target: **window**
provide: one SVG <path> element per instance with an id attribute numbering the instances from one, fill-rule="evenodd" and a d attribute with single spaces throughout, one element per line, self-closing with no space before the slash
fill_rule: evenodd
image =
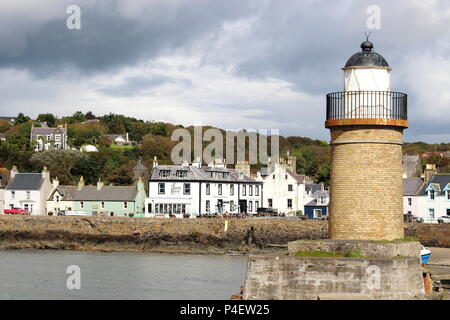
<path id="1" fill-rule="evenodd" d="M 128 207 L 128 202 L 124 202 L 124 209 L 127 209 Z"/>
<path id="2" fill-rule="evenodd" d="M 249 187 L 249 196 L 253 196 L 253 187 L 251 184 Z"/>
<path id="3" fill-rule="evenodd" d="M 250 212 L 254 211 L 252 209 L 252 201 L 249 201 L 248 207 L 248 211 Z"/>
<path id="4" fill-rule="evenodd" d="M 52 135 L 47 135 L 47 141 L 48 141 L 52 140 Z"/>
<path id="5" fill-rule="evenodd" d="M 218 184 L 218 195 L 222 195 L 222 184 Z"/>
<path id="6" fill-rule="evenodd" d="M 190 195 L 191 190 L 190 186 L 191 187 L 190 183 L 185 183 L 184 186 L 184 194 L 186 195 Z"/>
<path id="7" fill-rule="evenodd" d="M 412 198 L 408 198 L 408 206 L 411 206 L 412 204 Z"/>
<path id="8" fill-rule="evenodd" d="M 447 209 L 446 211 L 446 215 L 449 216 L 450 216 L 450 209 Z"/>
<path id="9" fill-rule="evenodd" d="M 435 216 L 435 212 L 434 208 L 430 208 L 429 211 L 429 216 L 430 218 L 434 218 Z"/>
<path id="10" fill-rule="evenodd" d="M 243 191 L 242 195 L 245 196 L 246 196 L 246 185 L 243 185 Z"/>
<path id="11" fill-rule="evenodd" d="M 104 209 L 105 207 L 105 202 L 101 202 L 101 209 Z"/>
<path id="12" fill-rule="evenodd" d="M 61 141 L 61 135 L 55 135 L 55 141 Z"/>
<path id="13" fill-rule="evenodd" d="M 255 209 L 256 211 L 259 207 L 259 201 L 255 201 Z"/>
<path id="14" fill-rule="evenodd" d="M 234 195 L 234 185 L 232 185 L 234 184 L 230 185 L 230 195 Z"/>
<path id="15" fill-rule="evenodd" d="M 446 193 L 446 199 L 450 201 L 450 190 L 447 190 Z"/>
<path id="16" fill-rule="evenodd" d="M 84 206 L 84 202 L 82 200 L 80 203 L 80 206 L 83 210 Z"/>
<path id="17" fill-rule="evenodd" d="M 210 212 L 210 201 L 208 200 L 206 200 L 206 212 Z"/>
<path id="18" fill-rule="evenodd" d="M 229 178 L 229 173 L 224 173 L 223 176 L 226 180 L 227 179 Z"/>
<path id="19" fill-rule="evenodd" d="M 272 199 L 268 199 L 268 207 L 271 208 L 273 207 L 273 200 Z"/>
<path id="20" fill-rule="evenodd" d="M 259 187 L 257 184 L 255 187 L 255 196 L 259 196 Z"/>
<path id="21" fill-rule="evenodd" d="M 26 196 L 27 200 L 30 200 L 31 198 L 31 192 L 30 191 L 26 191 Z"/>
<path id="22" fill-rule="evenodd" d="M 59 203 L 60 202 L 60 198 L 59 195 L 56 195 L 56 202 Z"/>
<path id="23" fill-rule="evenodd" d="M 186 178 L 187 176 L 187 171 L 185 170 L 179 170 L 176 172 L 176 176 L 179 178 Z"/>
<path id="24" fill-rule="evenodd" d="M 161 194 L 165 194 L 165 183 L 159 183 L 158 186 L 158 193 Z"/>
<path id="25" fill-rule="evenodd" d="M 430 189 L 428 192 L 429 198 L 429 200 L 435 200 L 435 191 L 434 189 Z"/>
<path id="26" fill-rule="evenodd" d="M 15 199 L 15 191 L 12 191 L 11 194 L 11 198 L 14 199 Z"/>
<path id="27" fill-rule="evenodd" d="M 286 181 L 288 179 L 288 175 L 286 173 L 285 177 Z"/>
<path id="28" fill-rule="evenodd" d="M 293 186 L 294 185 L 290 184 L 288 186 L 288 191 L 293 191 Z"/>
<path id="29" fill-rule="evenodd" d="M 159 173 L 159 177 L 162 178 L 170 177 L 170 170 L 160 170 Z"/>
<path id="30" fill-rule="evenodd" d="M 292 207 L 292 199 L 287 199 L 287 206 L 290 210 Z"/>
<path id="31" fill-rule="evenodd" d="M 273 175 L 273 179 L 275 179 L 275 175 Z"/>
<path id="32" fill-rule="evenodd" d="M 233 212 L 234 210 L 234 202 L 232 199 L 230 202 L 230 211 Z"/>
<path id="33" fill-rule="evenodd" d="M 206 184 L 206 195 L 210 195 L 210 184 Z"/>

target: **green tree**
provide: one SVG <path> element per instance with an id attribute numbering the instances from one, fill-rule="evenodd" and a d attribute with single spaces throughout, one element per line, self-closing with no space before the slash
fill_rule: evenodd
<path id="1" fill-rule="evenodd" d="M 56 125 L 57 119 L 53 114 L 49 113 L 44 113 L 46 114 L 39 114 L 36 120 L 40 122 L 44 122 L 50 127 L 55 127 Z"/>
<path id="2" fill-rule="evenodd" d="M 85 154 L 75 150 L 68 150 L 52 149 L 47 151 L 35 153 L 31 156 L 31 161 L 40 167 L 45 166 L 49 168 L 53 176 L 58 176 L 61 183 L 64 184 L 70 184 L 74 182 L 74 179 L 71 173 L 71 171 L 79 161 L 83 160 L 86 156 Z"/>
<path id="3" fill-rule="evenodd" d="M 19 113 L 15 120 L 15 124 L 20 124 L 25 123 L 31 120 L 30 119 L 29 117 L 24 115 L 23 113 Z"/>

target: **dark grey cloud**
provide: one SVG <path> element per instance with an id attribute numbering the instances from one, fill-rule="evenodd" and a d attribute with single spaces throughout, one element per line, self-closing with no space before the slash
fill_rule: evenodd
<path id="1" fill-rule="evenodd" d="M 132 105 L 134 97 L 159 96 L 155 104 L 163 106 L 169 99 L 171 109 L 180 102 L 188 115 L 192 111 L 204 116 L 203 122 L 219 126 L 240 123 L 279 124 L 283 134 L 311 136 L 325 139 L 329 134 L 323 127 L 325 112 L 325 93 L 342 90 L 343 84 L 341 68 L 349 57 L 358 51 L 366 30 L 367 6 L 375 4 L 381 8 L 381 30 L 375 30 L 371 36 L 376 50 L 386 58 L 392 67 L 392 89 L 409 93 L 409 109 L 410 125 L 406 137 L 409 141 L 417 139 L 428 141 L 450 140 L 450 132 L 447 128 L 450 121 L 448 86 L 450 82 L 450 3 L 445 1 L 335 0 L 296 1 L 288 0 L 197 0 L 193 1 L 171 0 L 150 1 L 138 0 L 77 0 L 82 10 L 82 31 L 67 30 L 65 8 L 74 1 L 35 0 L 49 6 L 35 6 L 28 11 L 18 6 L 0 4 L 0 70 L 24 70 L 34 78 L 66 85 L 68 93 L 73 88 L 79 93 L 84 91 L 75 81 L 89 81 L 92 94 L 103 94 L 108 103 L 101 107 L 109 111 L 113 98 L 128 99 Z M 19 80 L 1 84 L 0 91 L 5 93 L 0 110 L 8 103 L 21 107 L 34 100 L 41 107 L 54 98 L 53 106 L 47 108 L 71 114 L 70 102 L 64 101 L 65 92 L 47 92 L 36 83 L 27 88 L 27 80 L 22 75 Z M 263 82 L 269 79 L 283 80 L 290 89 L 285 94 L 297 93 L 298 97 L 278 101 L 268 92 L 267 99 L 249 96 L 235 88 L 227 82 L 216 84 L 230 87 L 215 91 L 217 96 L 208 94 L 208 68 L 224 71 L 211 73 L 211 82 L 223 75 L 228 81 L 253 83 L 263 90 L 275 90 Z M 127 68 L 137 68 L 146 63 L 155 63 L 156 73 L 126 74 L 119 80 L 96 82 L 98 77 L 113 78 Z M 162 97 L 160 89 L 167 84 L 178 86 L 179 90 L 169 91 L 168 95 L 185 92 L 173 101 L 171 96 Z M 175 56 L 177 72 L 161 66 L 161 59 Z M 195 67 L 186 60 L 186 67 L 192 75 L 183 74 L 183 59 L 192 59 L 199 63 Z M 141 104 L 128 107 L 138 117 Z M 157 114 L 161 110 L 153 109 L 142 114 Z M 73 105 L 82 105 L 83 101 L 74 101 Z M 61 107 L 61 100 L 65 103 L 65 112 Z M 265 93 L 255 90 L 254 96 Z M 161 112 L 161 117 L 171 116 Z M 37 109 L 30 107 L 32 113 Z"/>

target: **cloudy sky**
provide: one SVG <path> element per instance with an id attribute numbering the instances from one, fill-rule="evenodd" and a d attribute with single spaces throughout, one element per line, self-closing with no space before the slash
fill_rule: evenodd
<path id="1" fill-rule="evenodd" d="M 328 132 L 324 127 L 325 93 L 342 90 L 343 83 L 341 68 L 352 54 L 358 51 L 367 29 L 367 6 L 376 5 L 381 8 L 381 29 L 373 31 L 371 38 L 377 51 L 387 59 L 392 68 L 393 90 L 409 93 L 409 128 L 405 137 L 406 141 L 450 142 L 450 0 L 369 0 L 142 0 L 0 0 L 0 115 L 16 115 L 19 111 L 35 117 L 38 113 L 51 112 L 59 116 L 91 110 L 96 114 L 119 113 L 147 120 L 161 120 L 184 125 L 213 125 L 228 129 L 251 128 L 280 129 L 283 135 L 295 135 L 328 140 Z M 81 30 L 69 30 L 66 25 L 68 5 L 78 5 L 81 9 Z"/>

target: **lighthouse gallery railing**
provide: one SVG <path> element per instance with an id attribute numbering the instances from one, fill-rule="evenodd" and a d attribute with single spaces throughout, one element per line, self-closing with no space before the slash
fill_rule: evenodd
<path id="1" fill-rule="evenodd" d="M 342 119 L 394 119 L 407 120 L 407 94 L 390 91 L 344 91 L 327 94 L 327 120 Z"/>

